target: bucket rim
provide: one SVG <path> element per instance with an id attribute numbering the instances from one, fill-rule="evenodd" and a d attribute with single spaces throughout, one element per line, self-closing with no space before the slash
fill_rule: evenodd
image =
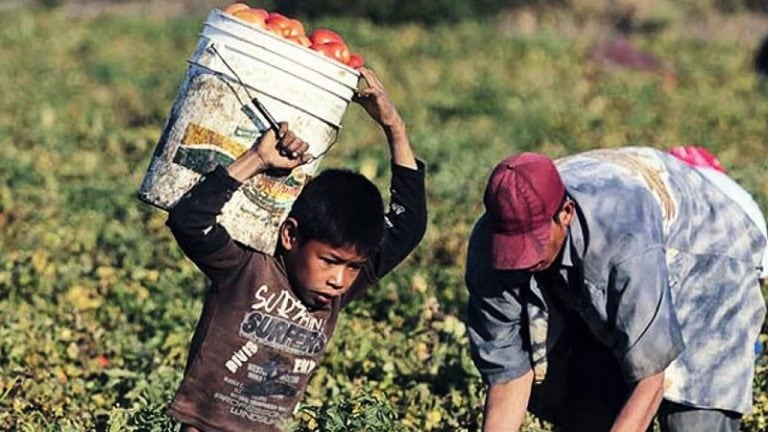
<path id="1" fill-rule="evenodd" d="M 326 119 L 318 114 L 309 111 L 305 108 L 285 100 L 272 93 L 263 90 L 245 82 L 242 82 L 242 85 L 247 87 L 249 90 L 254 91 L 269 98 L 277 101 L 309 115 L 338 130 L 341 130 L 342 126 Z M 190 64 L 205 70 L 215 75 L 223 77 L 234 83 L 234 84 L 241 85 L 239 80 L 230 74 L 222 71 L 217 70 L 211 67 L 191 60 L 186 61 Z M 348 103 L 350 102 L 341 96 L 329 91 L 326 92 Z"/>
<path id="2" fill-rule="evenodd" d="M 238 48 L 222 42 L 214 42 L 208 37 L 209 42 L 208 47 L 221 45 L 225 47 L 227 51 L 231 51 L 248 58 L 271 67 L 295 78 L 310 84 L 318 88 L 347 102 L 351 101 L 351 95 L 349 98 L 340 93 L 319 85 L 311 80 L 283 67 L 279 67 L 273 63 L 270 63 L 259 57 L 250 54 Z M 328 78 L 335 83 L 348 90 L 353 94 L 357 89 L 314 70 L 311 71 L 317 73 L 325 78 Z M 186 61 L 189 63 L 195 63 L 194 56 Z M 266 48 L 264 49 L 276 55 L 280 54 Z M 310 69 L 308 66 L 300 65 L 305 68 Z"/>
<path id="3" fill-rule="evenodd" d="M 294 63 L 301 64 L 288 57 L 284 56 L 284 54 L 257 43 L 250 39 L 246 39 L 223 28 L 217 27 L 213 24 L 218 20 L 228 21 L 248 29 L 282 44 L 291 49 L 295 49 L 311 55 L 326 64 L 334 67 L 352 75 L 359 80 L 361 73 L 356 69 L 322 54 L 309 48 L 283 38 L 241 19 L 226 13 L 217 8 L 214 8 L 203 23 L 203 27 L 211 27 L 228 34 L 247 43 L 251 43 L 275 54 L 283 56 Z M 357 89 L 336 78 L 321 71 L 315 69 L 315 72 L 350 88 Z M 204 36 L 204 29 L 200 34 Z"/>

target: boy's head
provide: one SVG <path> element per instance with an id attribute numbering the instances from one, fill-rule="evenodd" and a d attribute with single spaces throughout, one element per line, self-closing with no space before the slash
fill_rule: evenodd
<path id="1" fill-rule="evenodd" d="M 324 171 L 306 185 L 295 202 L 280 230 L 279 249 L 285 260 L 289 279 L 299 298 L 308 306 L 315 308 L 327 306 L 332 299 L 345 293 L 357 277 L 362 267 L 378 248 L 384 232 L 384 208 L 381 196 L 375 185 L 361 175 L 347 170 L 332 169 Z"/>

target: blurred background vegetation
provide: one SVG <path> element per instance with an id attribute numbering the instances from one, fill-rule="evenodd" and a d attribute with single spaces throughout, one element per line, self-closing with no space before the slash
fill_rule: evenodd
<path id="1" fill-rule="evenodd" d="M 719 156 L 731 175 L 751 191 L 764 209 L 768 208 L 768 86 L 756 71 L 756 57 L 768 27 L 763 0 L 596 0 L 568 1 L 432 0 L 343 2 L 278 0 L 252 4 L 301 17 L 308 28 L 327 27 L 338 30 L 381 76 L 408 123 L 414 147 L 429 167 L 430 226 L 425 239 L 409 259 L 347 311 L 304 400 L 297 430 L 401 430 L 412 431 L 477 430 L 481 420 L 482 384 L 469 358 L 463 313 L 466 296 L 463 279 L 466 240 L 473 221 L 480 214 L 483 183 L 493 164 L 510 153 L 532 149 L 558 157 L 597 147 L 703 145 Z M 206 284 L 205 278 L 182 255 L 164 225 L 165 213 L 137 201 L 136 195 L 208 10 L 229 4 L 215 1 L 127 1 L 6 0 L 0 4 L 0 263 L 0 430 L 168 430 L 174 427 L 163 411 L 179 382 Z M 384 189 L 388 183 L 388 161 L 383 136 L 357 106 L 348 110 L 339 140 L 323 164 L 360 170 Z M 768 362 L 758 354 L 754 413 L 745 420 L 744 431 L 761 431 L 768 427 Z M 532 419 L 524 426 L 529 432 L 548 428 Z"/>

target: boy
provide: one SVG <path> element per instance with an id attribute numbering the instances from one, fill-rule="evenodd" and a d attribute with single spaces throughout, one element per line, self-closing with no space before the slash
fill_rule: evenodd
<path id="1" fill-rule="evenodd" d="M 218 167 L 193 188 L 170 212 L 168 224 L 182 249 L 212 281 L 191 345 L 185 376 L 168 413 L 184 424 L 181 431 L 277 431 L 287 426 L 334 329 L 340 309 L 398 264 L 419 242 L 426 228 L 426 213 L 423 165 L 414 158 L 403 122 L 376 75 L 368 69 L 360 69 L 368 85 L 354 98 L 385 131 L 392 158 L 391 209 L 385 218 L 382 200 L 377 188 L 361 175 L 341 170 L 327 170 L 306 185 L 280 229 L 276 256 L 259 253 L 234 242 L 216 219 L 220 209 L 242 182 L 263 171 L 288 171 L 307 161 L 307 144 L 282 125 L 279 140 L 271 130 L 265 133 L 256 145 L 227 168 Z"/>

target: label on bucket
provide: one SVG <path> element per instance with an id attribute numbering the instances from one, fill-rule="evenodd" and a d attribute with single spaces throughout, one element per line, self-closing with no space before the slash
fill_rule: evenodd
<path id="1" fill-rule="evenodd" d="M 281 44 L 296 45 L 235 22 L 223 14 L 214 11 L 208 19 L 180 88 L 149 168 L 139 192 L 141 200 L 168 210 L 205 174 L 219 165 L 227 166 L 248 149 L 268 127 L 266 120 L 252 107 L 251 97 L 256 95 L 277 121 L 287 121 L 291 130 L 307 142 L 315 160 L 294 170 L 290 175 L 281 178 L 259 175 L 244 183 L 222 210 L 220 221 L 234 239 L 263 252 L 274 253 L 278 229 L 304 185 L 315 172 L 322 156 L 335 141 L 342 116 L 352 97 L 357 75 L 337 67 L 338 71 L 327 75 L 317 74 L 318 70 L 330 70 L 326 63 L 319 67 L 312 62 L 333 62 L 317 56 L 276 57 L 284 50 Z M 242 84 L 223 63 L 224 55 L 227 64 L 242 80 Z M 213 43 L 220 58 L 210 52 Z"/>

